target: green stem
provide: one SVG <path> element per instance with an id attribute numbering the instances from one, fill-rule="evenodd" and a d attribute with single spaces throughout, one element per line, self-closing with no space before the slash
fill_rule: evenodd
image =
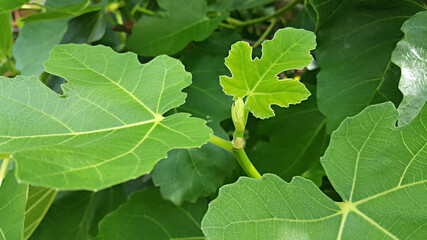
<path id="1" fill-rule="evenodd" d="M 5 158 L 5 160 L 4 158 L 1 166 L 0 169 L 0 187 L 1 185 L 3 180 L 6 174 L 7 169 L 10 161 L 10 158 Z"/>
<path id="2" fill-rule="evenodd" d="M 155 14 L 154 11 L 141 7 L 137 5 L 132 9 L 131 14 L 132 15 L 134 15 L 137 11 L 151 16 Z"/>
<path id="3" fill-rule="evenodd" d="M 270 24 L 266 30 L 260 37 L 253 45 L 252 47 L 255 48 L 259 46 L 264 40 L 272 30 L 274 27 L 276 23 L 277 19 L 275 18 L 272 19 Z"/>
<path id="4" fill-rule="evenodd" d="M 122 25 L 124 24 L 124 22 L 120 11 L 114 11 L 114 13 L 116 20 L 117 24 Z M 125 44 L 126 42 L 126 33 L 122 32 L 119 33 L 122 43 Z"/>
<path id="5" fill-rule="evenodd" d="M 223 23 L 218 24 L 222 27 L 230 29 L 234 29 L 236 28 L 232 25 L 224 23 Z"/>
<path id="6" fill-rule="evenodd" d="M 253 165 L 246 154 L 243 148 L 240 149 L 237 149 L 233 150 L 233 153 L 238 162 L 241 166 L 245 172 L 248 176 L 254 178 L 259 179 L 262 177 Z"/>
<path id="7" fill-rule="evenodd" d="M 233 25 L 238 27 L 242 27 L 255 24 L 258 23 L 263 22 L 272 18 L 274 18 L 291 9 L 301 1 L 302 0 L 293 0 L 292 2 L 281 8 L 274 13 L 273 14 L 258 18 L 253 19 L 248 21 L 243 22 L 236 19 L 228 18 L 227 21 Z"/>
<path id="8" fill-rule="evenodd" d="M 228 151 L 232 152 L 234 150 L 233 146 L 231 142 L 223 139 L 219 137 L 212 134 L 210 139 L 209 142 L 218 146 Z"/>

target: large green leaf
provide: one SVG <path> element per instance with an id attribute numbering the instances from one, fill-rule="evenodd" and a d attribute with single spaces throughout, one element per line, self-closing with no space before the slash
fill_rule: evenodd
<path id="1" fill-rule="evenodd" d="M 165 18 L 165 14 L 148 17 L 143 17 L 137 22 L 133 28 L 133 32 L 128 41 L 128 45 L 129 49 L 143 56 L 155 56 L 161 54 L 173 54 L 181 50 L 191 41 L 201 41 L 208 37 L 220 23 L 223 20 L 228 16 L 227 12 L 218 13 L 221 15 L 210 18 L 206 16 L 208 11 L 205 0 L 157 0 L 159 6 L 169 13 Z"/>
<path id="2" fill-rule="evenodd" d="M 60 239 L 63 240 L 73 240 L 80 239 L 85 240 L 92 239 L 98 234 L 98 224 L 103 217 L 109 213 L 115 210 L 118 206 L 126 201 L 126 195 L 122 186 L 120 185 L 102 191 L 97 193 L 83 191 L 60 193 L 42 222 L 33 235 L 31 239 L 44 240 Z"/>
<path id="3" fill-rule="evenodd" d="M 24 238 L 25 240 L 29 238 L 39 225 L 43 219 L 50 207 L 58 191 L 51 189 L 40 187 L 30 187 L 28 193 L 28 199 L 26 205 L 25 217 L 24 230 Z"/>
<path id="4" fill-rule="evenodd" d="M 417 114 L 427 100 L 427 40 L 427 11 L 423 11 L 415 15 L 405 22 L 402 27 L 402 30 L 405 34 L 405 38 L 398 42 L 396 49 L 393 52 L 392 59 L 394 63 L 401 67 L 402 74 L 399 84 L 399 88 L 402 92 L 404 96 L 402 101 L 398 107 L 400 115 L 399 120 L 399 125 L 404 125 L 411 121 Z"/>
<path id="5" fill-rule="evenodd" d="M 233 95 L 235 100 L 246 96 L 246 105 L 256 118 L 267 118 L 275 115 L 270 105 L 276 104 L 282 107 L 287 107 L 291 104 L 296 104 L 308 98 L 310 94 L 303 84 L 298 81 L 290 79 L 279 80 L 276 75 L 284 71 L 292 69 L 301 69 L 309 64 L 313 59 L 309 52 L 316 47 L 315 36 L 312 32 L 290 28 L 286 28 L 277 31 L 273 39 L 262 44 L 263 48 L 263 54 L 261 59 L 256 58 L 252 60 L 252 49 L 247 42 L 238 42 L 232 46 L 229 56 L 226 59 L 226 64 L 232 73 L 232 77 L 224 76 L 219 77 L 225 93 L 229 95 Z"/>
<path id="6" fill-rule="evenodd" d="M 170 202 L 162 198 L 158 190 L 152 188 L 140 191 L 133 194 L 128 202 L 106 217 L 100 222 L 99 226 L 100 230 L 97 239 L 104 240 L 110 239 L 114 240 L 118 238 L 131 240 L 138 239 L 163 240 L 166 239 L 186 239 L 203 240 L 205 238 L 200 228 L 200 223 L 203 216 L 206 211 L 207 205 L 206 200 L 201 200 L 194 204 L 185 204 L 180 207 L 174 205 Z"/>
<path id="7" fill-rule="evenodd" d="M 325 117 L 319 112 L 316 102 L 316 96 L 314 95 L 304 102 L 294 107 L 286 109 L 276 109 L 276 117 L 260 122 L 257 127 L 258 135 L 267 135 L 270 141 L 260 141 L 254 146 L 254 150 L 250 152 L 251 159 L 258 170 L 263 173 L 274 173 L 286 180 L 291 180 L 292 176 L 300 175 L 319 162 L 324 149 L 326 122 Z M 311 92 L 315 91 L 314 87 L 307 85 Z"/>
<path id="8" fill-rule="evenodd" d="M 21 7 L 23 5 L 29 2 L 29 0 L 0 0 L 0 14 L 6 12 L 10 12 L 8 11 L 14 10 Z"/>
<path id="9" fill-rule="evenodd" d="M 318 102 L 320 110 L 328 119 L 328 132 L 332 132 L 345 118 L 356 114 L 369 105 L 390 100 L 397 105 L 401 99 L 401 95 L 397 87 L 399 79 L 399 68 L 391 62 L 391 54 L 397 43 L 402 37 L 401 26 L 404 21 L 417 12 L 423 9 L 416 1 L 399 1 L 397 5 L 384 8 L 376 8 L 361 6 L 351 0 L 347 0 L 338 7 L 326 23 L 319 28 L 318 35 L 318 48 L 316 52 L 316 57 L 322 69 L 318 75 Z"/>
<path id="10" fill-rule="evenodd" d="M 44 70 L 42 63 L 48 59 L 49 53 L 53 47 L 60 43 L 67 30 L 67 23 L 69 19 L 62 19 L 30 23 L 26 23 L 22 29 L 12 49 L 13 55 L 16 60 L 16 67 L 23 75 L 32 76 L 30 75 L 39 76 Z"/>
<path id="11" fill-rule="evenodd" d="M 0 13 L 0 64 L 2 63 L 2 59 L 8 57 L 10 54 L 12 48 L 13 40 L 12 31 L 11 18 L 12 16 L 10 12 L 5 12 L 7 13 Z"/>
<path id="12" fill-rule="evenodd" d="M 20 179 L 36 185 L 64 189 L 101 189 L 137 177 L 150 171 L 158 160 L 165 157 L 167 152 L 174 148 L 182 148 L 199 147 L 210 139 L 211 130 L 205 126 L 205 120 L 192 118 L 185 112 L 162 117 L 165 112 L 182 104 L 187 95 L 180 90 L 191 83 L 191 76 L 179 61 L 166 56 L 159 56 L 143 66 L 137 60 L 137 56 L 133 53 L 118 54 L 108 47 L 70 44 L 55 47 L 50 54 L 50 59 L 45 63 L 46 71 L 64 78 L 69 82 L 63 85 L 64 96 L 59 96 L 50 90 L 34 77 L 18 77 L 14 79 L 0 78 L 0 149 L 0 153 L 12 153 L 17 163 L 17 174 Z"/>
<path id="13" fill-rule="evenodd" d="M 427 214 L 427 151 L 426 146 L 427 104 L 420 114 L 409 124 L 400 128 L 394 127 L 399 114 L 391 102 L 368 107 L 355 117 L 346 119 L 333 134 L 331 142 L 322 161 L 327 174 L 333 185 L 344 201 L 335 203 L 318 189 L 311 181 L 296 176 L 289 184 L 273 174 L 265 174 L 261 180 L 242 178 L 235 183 L 221 188 L 218 198 L 211 203 L 202 223 L 203 231 L 209 239 L 381 239 L 423 239 L 427 234 L 427 226 L 425 222 Z"/>
<path id="14" fill-rule="evenodd" d="M 22 239 L 23 235 L 24 223 L 25 206 L 27 199 L 28 184 L 19 184 L 14 176 L 14 171 L 9 171 L 6 176 L 0 188 L 0 240 L 18 240 Z"/>

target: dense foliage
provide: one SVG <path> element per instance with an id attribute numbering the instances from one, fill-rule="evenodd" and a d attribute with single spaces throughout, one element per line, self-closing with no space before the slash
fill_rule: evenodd
<path id="1" fill-rule="evenodd" d="M 103 239 L 364 239 L 425 239 L 427 235 L 427 32 L 427 5 L 420 0 L 138 0 L 0 0 L 0 157 L 0 240 Z"/>

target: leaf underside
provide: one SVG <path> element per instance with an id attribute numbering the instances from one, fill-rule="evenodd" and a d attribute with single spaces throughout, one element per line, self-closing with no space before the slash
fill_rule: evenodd
<path id="1" fill-rule="evenodd" d="M 139 176 L 150 171 L 158 160 L 165 157 L 167 152 L 174 148 L 200 147 L 210 138 L 211 130 L 205 126 L 205 120 L 193 118 L 184 112 L 163 117 L 165 112 L 184 103 L 186 95 L 180 91 L 191 83 L 191 75 L 186 72 L 179 61 L 166 56 L 160 56 L 141 66 L 134 53 L 119 54 L 107 47 L 69 44 L 56 46 L 50 54 L 50 59 L 45 63 L 46 71 L 64 78 L 68 81 L 63 87 L 64 95 L 60 96 L 51 91 L 36 78 L 19 76 L 14 79 L 0 78 L 0 85 L 0 128 L 0 152 L 13 154 L 17 167 L 17 174 L 19 178 L 32 184 L 61 189 L 86 189 L 95 190 L 107 187 Z"/>

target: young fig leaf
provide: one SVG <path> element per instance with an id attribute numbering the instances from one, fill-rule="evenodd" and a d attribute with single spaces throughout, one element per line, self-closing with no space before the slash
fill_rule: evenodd
<path id="1" fill-rule="evenodd" d="M 274 112 L 269 105 L 276 104 L 282 107 L 287 107 L 291 104 L 296 104 L 308 98 L 310 93 L 303 84 L 298 81 L 291 79 L 279 79 L 276 75 L 284 71 L 292 69 L 301 69 L 309 64 L 313 59 L 309 51 L 314 49 L 316 45 L 314 33 L 300 29 L 286 28 L 277 31 L 273 39 L 269 41 L 265 41 L 262 45 L 263 54 L 261 59 L 256 58 L 252 61 L 252 49 L 247 42 L 238 42 L 233 45 L 225 62 L 232 74 L 232 77 L 224 76 L 220 77 L 221 84 L 225 93 L 229 95 L 233 95 L 235 100 L 246 96 L 246 105 L 256 118 L 268 118 L 274 116 Z"/>
<path id="2" fill-rule="evenodd" d="M 34 185 L 63 189 L 81 189 L 98 190 L 134 178 L 151 171 L 155 163 L 166 156 L 168 151 L 175 148 L 199 147 L 210 139 L 211 130 L 206 126 L 204 120 L 190 117 L 188 113 L 179 113 L 163 117 L 164 113 L 184 103 L 186 95 L 180 91 L 191 83 L 191 76 L 178 60 L 165 56 L 160 56 L 143 65 L 138 62 L 136 54 L 132 53 L 118 54 L 108 47 L 70 44 L 56 46 L 50 54 L 50 59 L 44 64 L 47 72 L 64 78 L 69 82 L 63 85 L 64 96 L 59 96 L 41 83 L 37 78 L 20 76 L 14 79 L 0 78 L 0 153 L 11 153 L 16 161 L 18 178 Z"/>

